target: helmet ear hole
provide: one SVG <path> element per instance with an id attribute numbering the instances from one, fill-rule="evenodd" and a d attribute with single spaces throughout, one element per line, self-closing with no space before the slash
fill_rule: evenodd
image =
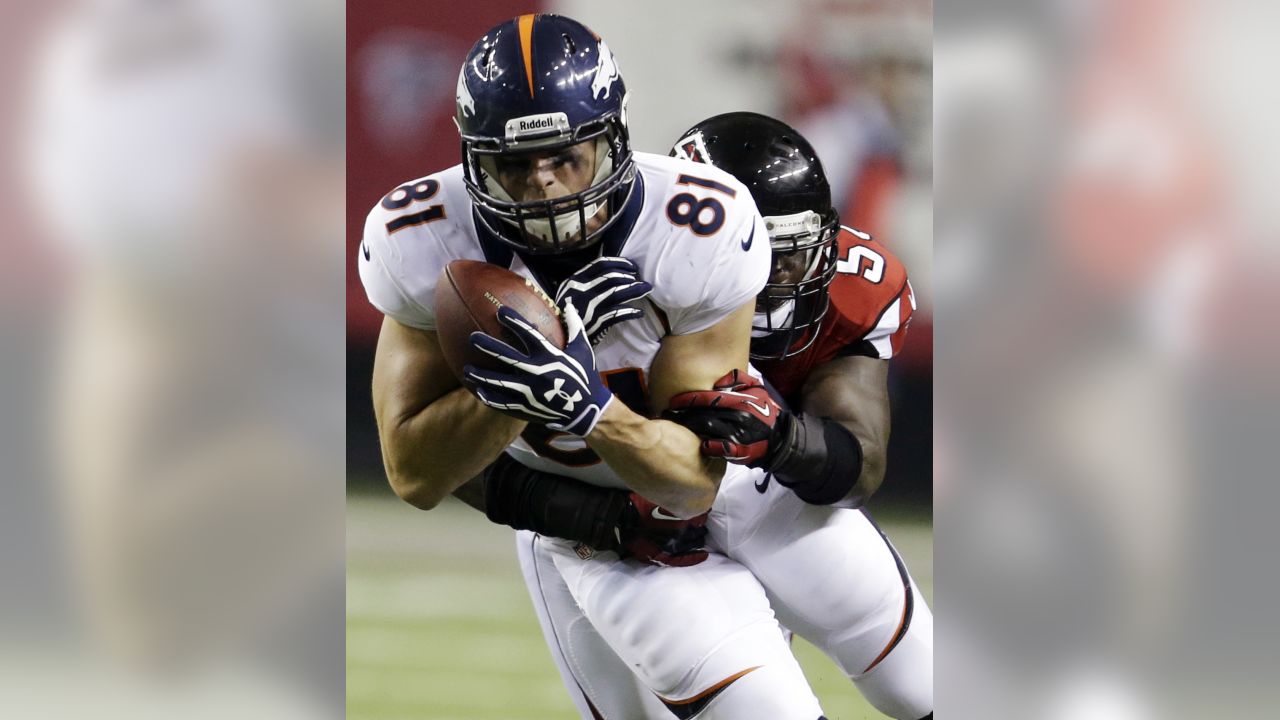
<path id="1" fill-rule="evenodd" d="M 571 55 L 576 53 L 576 45 L 572 37 L 567 33 L 562 35 L 566 51 Z"/>

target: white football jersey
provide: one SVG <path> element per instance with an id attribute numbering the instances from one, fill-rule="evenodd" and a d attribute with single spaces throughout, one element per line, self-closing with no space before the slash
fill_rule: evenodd
<path id="1" fill-rule="evenodd" d="M 654 289 L 648 299 L 639 301 L 645 316 L 613 326 L 595 348 L 597 367 L 617 397 L 637 412 L 646 413 L 649 368 L 664 336 L 690 334 L 708 329 L 754 297 L 764 287 L 770 271 L 771 253 L 766 229 L 749 191 L 731 175 L 708 165 L 647 153 L 635 153 L 636 187 L 618 219 L 600 240 L 601 255 L 629 257 Z M 539 277 L 507 246 L 477 224 L 460 165 L 405 184 L 389 193 L 368 216 L 357 266 L 369 299 L 380 311 L 406 326 L 435 331 L 434 292 L 446 264 L 457 259 L 483 260 L 506 267 L 539 283 Z M 532 426 L 507 449 L 525 465 L 610 487 L 626 486 L 579 438 Z M 555 296 L 556 287 L 542 287 L 548 295 Z"/>

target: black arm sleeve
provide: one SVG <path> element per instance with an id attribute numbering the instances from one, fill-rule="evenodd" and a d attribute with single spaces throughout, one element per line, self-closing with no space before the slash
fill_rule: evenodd
<path id="1" fill-rule="evenodd" d="M 629 503 L 629 496 L 625 492 L 598 487 L 569 478 L 528 468 L 504 453 L 484 473 L 486 514 L 492 522 L 518 529 L 532 530 L 541 534 L 583 543 L 598 551 L 617 551 L 620 547 L 619 529 Z"/>
<path id="2" fill-rule="evenodd" d="M 768 467 L 779 483 L 791 489 L 803 501 L 816 505 L 829 505 L 845 498 L 854 489 L 862 470 L 862 448 L 856 437 L 844 426 L 828 418 L 819 418 L 797 413 L 787 417 L 788 426 L 782 434 L 784 440 L 769 460 Z M 862 498 L 852 498 L 854 506 L 862 505 Z"/>

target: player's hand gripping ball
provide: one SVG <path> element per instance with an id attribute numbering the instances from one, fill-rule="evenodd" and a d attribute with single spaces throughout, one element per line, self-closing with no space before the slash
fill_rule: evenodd
<path id="1" fill-rule="evenodd" d="M 472 346 L 470 338 L 472 332 L 479 331 L 511 343 L 518 343 L 518 338 L 498 320 L 497 311 L 505 306 L 513 309 L 549 343 L 558 348 L 564 347 L 565 336 L 558 309 L 552 300 L 531 281 L 500 266 L 474 260 L 457 260 L 448 264 L 437 283 L 435 295 L 437 334 L 444 359 L 456 376 L 463 381 L 463 369 L 467 364 L 482 368 L 501 370 L 504 366 Z"/>
<path id="2" fill-rule="evenodd" d="M 789 414 L 773 400 L 763 385 L 744 371 L 736 369 L 716 381 L 712 390 L 684 392 L 673 397 L 663 417 L 683 425 L 702 439 L 702 454 L 722 458 L 730 462 L 757 467 L 768 467 L 770 460 L 786 436 L 786 425 L 790 420 Z"/>
<path id="3" fill-rule="evenodd" d="M 526 421 L 540 423 L 551 429 L 582 437 L 590 433 L 614 397 L 597 371 L 594 353 L 573 302 L 568 301 L 562 311 L 569 338 L 561 349 L 511 307 L 501 307 L 497 313 L 498 322 L 519 342 L 512 344 L 480 331 L 470 334 L 473 347 L 496 362 L 500 369 L 494 370 L 471 364 L 464 367 L 464 380 L 478 399 L 490 407 Z"/>
<path id="4" fill-rule="evenodd" d="M 592 345 L 598 344 L 613 325 L 642 316 L 643 310 L 629 304 L 650 294 L 653 289 L 651 284 L 639 278 L 639 270 L 631 260 L 621 257 L 601 257 L 589 263 L 566 279 L 556 293 L 556 305 L 563 309 L 570 301 L 580 313 L 585 332 Z"/>

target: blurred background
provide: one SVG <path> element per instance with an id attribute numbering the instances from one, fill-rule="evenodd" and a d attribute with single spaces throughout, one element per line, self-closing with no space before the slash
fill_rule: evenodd
<path id="1" fill-rule="evenodd" d="M 937 682 L 939 718 L 1232 718 L 1274 714 L 1277 694 L 1275 532 L 1277 406 L 1277 278 L 1276 125 L 1280 91 L 1258 73 L 1279 66 L 1274 36 L 1280 5 L 1252 0 L 1095 0 L 1084 2 L 989 1 L 940 4 L 935 19 L 935 266 L 936 349 L 935 464 L 938 606 Z"/>
<path id="2" fill-rule="evenodd" d="M 892 363 L 893 428 L 887 477 L 872 506 L 930 598 L 932 594 L 931 501 L 932 497 L 931 148 L 931 2 L 857 0 L 780 3 L 717 0 L 709 2 L 591 3 L 582 1 L 457 4 L 369 0 L 348 7 L 348 511 L 348 713 L 352 718 L 562 718 L 574 715 L 543 642 L 515 560 L 513 534 L 453 500 L 426 515 L 394 497 L 383 474 L 369 391 L 374 347 L 382 317 L 367 301 L 354 264 L 366 213 L 392 187 L 460 162 L 460 143 L 452 120 L 457 74 L 466 51 L 490 26 L 525 12 L 546 11 L 574 17 L 602 36 L 615 54 L 630 94 L 628 111 L 634 149 L 665 154 L 686 128 L 712 115 L 733 110 L 755 110 L 790 122 L 815 144 L 831 181 L 843 223 L 871 232 L 905 262 L 920 302 L 903 354 Z M 835 667 L 811 647 L 797 644 L 808 674 L 832 719 L 879 718 Z"/>
<path id="3" fill-rule="evenodd" d="M 0 12 L 0 158 L 0 204 L 5 230 L 0 239 L 0 447 L 4 481 L 0 512 L 0 716 L 28 718 L 323 718 L 343 715 L 344 329 L 344 10 L 342 2 L 265 0 L 57 0 L 5 3 Z"/>

